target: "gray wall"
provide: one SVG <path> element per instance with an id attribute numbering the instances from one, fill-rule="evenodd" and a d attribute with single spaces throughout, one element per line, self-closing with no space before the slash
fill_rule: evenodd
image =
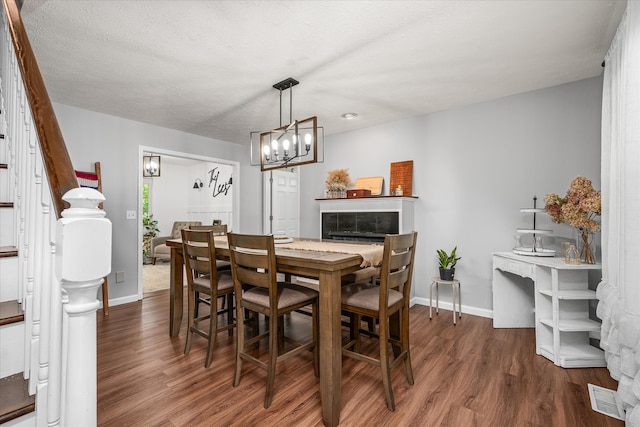
<path id="1" fill-rule="evenodd" d="M 428 286 L 431 277 L 437 274 L 436 249 L 457 246 L 462 259 L 457 266 L 456 275 L 462 282 L 463 307 L 469 312 L 490 316 L 492 307 L 491 271 L 491 251 L 509 251 L 513 246 L 516 227 L 531 228 L 531 216 L 519 213 L 521 207 L 530 207 L 535 194 L 541 207 L 545 193 L 556 192 L 563 196 L 574 176 L 588 176 L 599 190 L 600 165 L 601 78 L 595 78 L 518 95 L 325 138 L 325 163 L 301 166 L 301 236 L 318 237 L 319 209 L 315 199 L 323 196 L 327 170 L 348 167 L 352 178 L 381 175 L 385 177 L 384 191 L 388 193 L 389 163 L 399 161 L 414 160 L 414 192 L 419 198 L 415 205 L 416 229 L 419 233 L 415 279 L 415 293 L 417 303 L 428 303 Z M 116 284 L 112 273 L 110 277 L 110 297 L 118 303 L 137 299 L 138 221 L 125 221 L 125 211 L 137 209 L 139 197 L 138 180 L 138 149 L 141 145 L 241 162 L 240 184 L 240 221 L 238 232 L 262 233 L 262 181 L 259 169 L 249 165 L 249 151 L 246 147 L 57 104 L 55 108 L 74 166 L 81 169 L 96 161 L 102 161 L 106 212 L 114 225 L 112 271 L 125 271 L 126 282 Z M 558 236 L 572 237 L 571 228 L 566 225 L 554 225 L 544 214 L 538 218 L 538 228 L 552 228 Z M 446 288 L 441 295 L 441 300 L 451 300 Z"/>
<path id="2" fill-rule="evenodd" d="M 140 198 L 139 179 L 139 146 L 155 147 L 180 152 L 236 161 L 241 163 L 239 180 L 234 175 L 234 184 L 241 195 L 239 232 L 258 233 L 262 231 L 262 217 L 261 186 L 255 184 L 261 182 L 260 169 L 249 166 L 249 151 L 247 147 L 119 118 L 55 103 L 54 107 L 74 168 L 81 170 L 91 170 L 93 162 L 100 161 L 102 169 L 103 190 L 106 200 L 104 208 L 113 225 L 112 272 L 109 277 L 110 300 L 115 304 L 138 300 L 138 245 L 141 234 L 137 227 L 142 221 L 125 220 L 126 210 L 137 210 Z M 115 283 L 115 271 L 125 272 L 125 282 Z"/>
<path id="3" fill-rule="evenodd" d="M 390 162 L 414 160 L 413 193 L 419 197 L 415 204 L 415 228 L 419 234 L 414 277 L 415 294 L 418 303 L 428 303 L 428 286 L 431 277 L 437 275 L 436 248 L 450 249 L 457 245 L 461 259 L 456 268 L 456 277 L 462 282 L 462 303 L 469 312 L 490 316 L 492 308 L 492 252 L 512 250 L 516 228 L 532 228 L 532 216 L 519 213 L 520 208 L 532 206 L 534 194 L 538 196 L 538 207 L 544 206 L 544 194 L 555 192 L 563 196 L 574 176 L 583 175 L 593 180 L 595 189 L 600 189 L 600 146 L 601 78 L 595 78 L 509 97 L 325 138 L 325 163 L 301 167 L 301 236 L 318 236 L 319 208 L 315 198 L 322 197 L 327 170 L 347 167 L 352 178 L 383 175 L 385 179 L 384 191 L 387 195 Z M 538 228 L 552 228 L 557 236 L 572 237 L 572 227 L 553 224 L 546 214 L 537 217 Z M 449 288 L 441 292 L 441 300 L 450 301 Z"/>

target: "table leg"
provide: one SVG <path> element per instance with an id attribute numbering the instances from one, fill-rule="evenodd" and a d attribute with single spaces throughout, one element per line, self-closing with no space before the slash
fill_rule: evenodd
<path id="1" fill-rule="evenodd" d="M 184 261 L 182 252 L 173 247 L 171 249 L 170 274 L 170 330 L 170 337 L 178 336 L 181 325 L 183 314 L 183 265 Z"/>
<path id="2" fill-rule="evenodd" d="M 326 426 L 335 426 L 339 424 L 341 405 L 341 377 L 342 373 L 341 326 L 341 275 L 339 271 L 321 272 L 319 279 L 319 292 L 320 356 L 320 391 L 323 421 Z"/>

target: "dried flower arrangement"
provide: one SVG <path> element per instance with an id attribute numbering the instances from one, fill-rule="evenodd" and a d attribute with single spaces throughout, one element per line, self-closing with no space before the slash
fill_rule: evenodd
<path id="1" fill-rule="evenodd" d="M 349 186 L 354 185 L 348 173 L 348 169 L 337 169 L 335 170 L 330 170 L 328 173 L 328 177 L 325 183 L 327 190 L 332 191 L 345 191 Z"/>
<path id="2" fill-rule="evenodd" d="M 599 231 L 600 225 L 595 219 L 595 217 L 601 215 L 601 193 L 593 189 L 592 183 L 589 179 L 579 176 L 572 181 L 565 198 L 561 198 L 555 193 L 547 194 L 545 197 L 546 210 L 555 223 L 567 223 L 577 228 L 582 231 Z"/>
<path id="3" fill-rule="evenodd" d="M 572 181 L 565 198 L 562 198 L 558 195 L 554 193 L 547 194 L 545 198 L 546 210 L 555 223 L 567 223 L 576 228 L 578 235 L 576 240 L 582 262 L 593 264 L 595 263 L 595 253 L 592 240 L 594 231 L 600 230 L 600 225 L 595 219 L 595 217 L 601 215 L 601 193 L 593 189 L 592 183 L 589 179 L 579 176 Z"/>

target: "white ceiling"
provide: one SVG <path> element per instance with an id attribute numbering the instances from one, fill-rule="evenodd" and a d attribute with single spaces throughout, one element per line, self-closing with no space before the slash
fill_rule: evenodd
<path id="1" fill-rule="evenodd" d="M 187 1 L 124 1 L 24 0 L 22 15 L 52 101 L 222 140 L 248 144 L 250 131 L 268 129 L 279 125 L 279 95 L 272 85 L 290 76 L 301 82 L 293 90 L 293 119 L 303 119 L 316 114 L 328 135 L 596 76 L 602 72 L 601 65 L 626 5 L 626 1 L 550 1 Z M 283 123 L 289 123 L 288 92 L 283 92 Z M 344 120 L 340 116 L 351 111 L 360 115 L 356 120 Z"/>

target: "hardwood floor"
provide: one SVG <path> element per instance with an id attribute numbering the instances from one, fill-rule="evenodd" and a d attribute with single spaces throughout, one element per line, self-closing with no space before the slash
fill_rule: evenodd
<path id="1" fill-rule="evenodd" d="M 492 329 L 492 320 L 465 314 L 454 327 L 449 310 L 429 321 L 428 307 L 414 306 L 411 310 L 411 348 L 415 385 L 409 386 L 400 368 L 391 373 L 397 411 L 391 412 L 386 409 L 380 373 L 375 366 L 343 358 L 343 386 L 341 426 L 598 426 L 623 426 L 623 422 L 592 411 L 588 394 L 587 382 L 614 389 L 618 386 L 605 369 L 562 369 L 536 353 L 534 329 Z M 318 379 L 313 374 L 311 353 L 287 360 L 278 370 L 273 401 L 269 409 L 264 409 L 265 372 L 248 364 L 243 365 L 243 374 L 238 388 L 232 387 L 234 363 L 235 338 L 223 333 L 218 334 L 213 362 L 210 368 L 204 369 L 206 340 L 195 336 L 190 355 L 183 355 L 185 324 L 177 338 L 169 337 L 169 295 L 167 290 L 147 295 L 141 302 L 111 307 L 109 316 L 97 315 L 98 339 L 98 426 L 322 426 Z M 311 331 L 309 317 L 294 312 L 286 323 L 301 338 Z M 375 354 L 377 341 L 365 338 L 364 342 Z"/>

